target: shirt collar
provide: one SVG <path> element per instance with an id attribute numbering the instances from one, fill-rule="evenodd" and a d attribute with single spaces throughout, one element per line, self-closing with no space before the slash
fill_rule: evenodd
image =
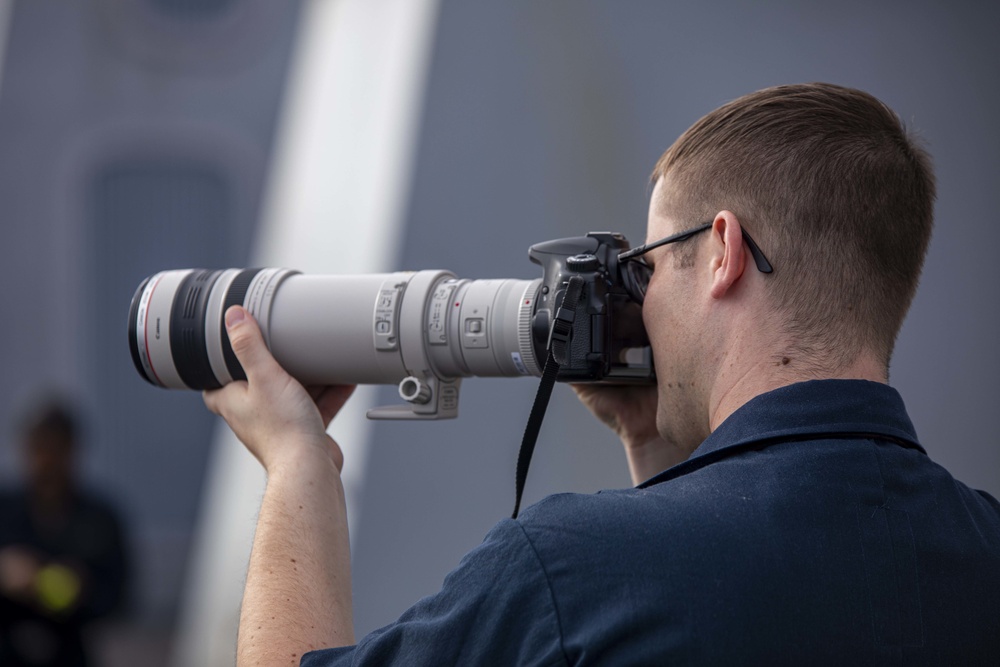
<path id="1" fill-rule="evenodd" d="M 787 441 L 815 435 L 834 434 L 840 436 L 856 434 L 862 437 L 882 436 L 923 452 L 898 391 L 885 384 L 862 380 L 815 380 L 785 386 L 757 396 L 740 407 L 712 432 L 685 462 L 654 477 L 640 486 L 645 487 L 665 480 L 664 475 L 672 471 L 682 474 L 689 464 L 705 464 L 726 455 L 726 450 L 764 441 Z"/>

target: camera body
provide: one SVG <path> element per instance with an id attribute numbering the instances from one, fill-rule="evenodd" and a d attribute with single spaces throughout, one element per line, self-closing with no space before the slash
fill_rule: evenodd
<path id="1" fill-rule="evenodd" d="M 570 277 L 577 276 L 583 279 L 583 287 L 575 312 L 566 357 L 559 369 L 557 380 L 566 382 L 652 383 L 655 377 L 648 339 L 642 320 L 641 307 L 630 298 L 623 287 L 618 268 L 618 254 L 629 248 L 628 240 L 619 233 L 591 232 L 585 236 L 554 240 L 533 245 L 529 250 L 529 259 L 542 267 L 543 276 L 531 325 L 536 349 L 536 358 L 544 363 L 553 320 L 564 298 Z"/>
<path id="2" fill-rule="evenodd" d="M 535 244 L 528 256 L 543 269 L 542 279 L 469 280 L 441 270 L 354 275 L 306 275 L 280 268 L 211 270 L 191 269 L 160 272 L 142 282 L 132 300 L 129 315 L 129 346 L 136 369 L 148 382 L 165 388 L 211 389 L 245 377 L 225 332 L 224 313 L 230 305 L 242 304 L 258 322 L 269 349 L 285 370 L 304 384 L 397 384 L 403 404 L 372 409 L 367 416 L 378 419 L 439 419 L 457 416 L 460 381 L 467 376 L 540 376 L 547 357 L 554 321 L 572 319 L 557 379 L 568 382 L 653 383 L 653 363 L 639 305 L 627 295 L 617 257 L 629 244 L 621 234 L 603 232 Z M 582 280 L 580 299 L 569 314 L 563 306 L 568 284 L 576 276 Z"/>

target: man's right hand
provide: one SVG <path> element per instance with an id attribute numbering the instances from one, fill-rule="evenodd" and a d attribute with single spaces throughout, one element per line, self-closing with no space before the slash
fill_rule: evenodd
<path id="1" fill-rule="evenodd" d="M 319 452 L 329 456 L 339 471 L 343 464 L 343 453 L 326 432 L 327 426 L 352 393 L 354 386 L 319 387 L 308 390 L 281 368 L 266 346 L 257 323 L 247 311 L 238 305 L 226 311 L 226 323 L 233 350 L 248 376 L 248 380 L 229 383 L 225 387 L 204 392 L 204 401 L 210 410 L 224 418 L 237 436 L 269 473 L 280 459 Z"/>
<path id="2" fill-rule="evenodd" d="M 571 386 L 583 404 L 601 421 L 612 429 L 620 438 L 624 446 L 633 483 L 637 485 L 664 470 L 686 459 L 688 455 L 662 438 L 658 432 L 656 424 L 658 393 L 656 386 L 638 386 L 590 384 L 576 384 Z"/>

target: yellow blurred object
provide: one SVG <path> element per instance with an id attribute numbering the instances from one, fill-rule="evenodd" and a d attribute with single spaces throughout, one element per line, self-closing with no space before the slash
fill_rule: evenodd
<path id="1" fill-rule="evenodd" d="M 72 569 L 62 565 L 52 564 L 39 569 L 35 583 L 39 602 L 46 609 L 57 612 L 64 611 L 72 607 L 77 600 L 81 589 L 81 580 Z"/>

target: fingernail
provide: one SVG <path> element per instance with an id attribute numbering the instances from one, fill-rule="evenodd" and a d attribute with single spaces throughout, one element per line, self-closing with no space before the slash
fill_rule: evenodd
<path id="1" fill-rule="evenodd" d="M 231 307 L 226 313 L 225 319 L 227 328 L 232 328 L 244 321 L 245 317 L 244 310 L 238 307 Z"/>

